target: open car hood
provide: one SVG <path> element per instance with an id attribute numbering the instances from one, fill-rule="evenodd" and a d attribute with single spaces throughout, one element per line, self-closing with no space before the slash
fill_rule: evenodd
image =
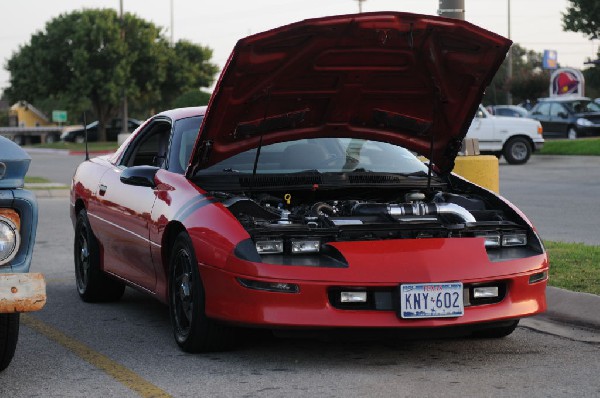
<path id="1" fill-rule="evenodd" d="M 450 172 L 462 142 L 487 86 L 504 59 L 511 44 L 510 40 L 463 21 L 431 16 L 391 12 L 378 12 L 310 19 L 244 38 L 237 43 L 221 75 L 208 107 L 187 172 L 189 176 L 224 159 L 251 148 L 276 142 L 318 137 L 354 137 L 388 142 L 400 145 L 432 160 L 440 172 Z"/>

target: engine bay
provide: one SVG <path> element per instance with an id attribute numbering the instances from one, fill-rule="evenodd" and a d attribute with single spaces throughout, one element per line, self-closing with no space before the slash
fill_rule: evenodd
<path id="1" fill-rule="evenodd" d="M 483 189 L 478 192 L 467 192 L 438 187 L 429 191 L 421 188 L 381 189 L 351 187 L 343 189 L 322 190 L 316 189 L 275 189 L 267 191 L 245 192 L 211 192 L 239 221 L 249 234 L 256 245 L 259 254 L 308 254 L 312 249 L 319 251 L 329 242 L 399 239 L 452 238 L 484 237 L 489 256 L 506 260 L 506 253 L 499 256 L 500 249 L 531 246 L 532 241 L 536 252 L 541 251 L 541 244 L 527 223 L 504 202 Z"/>

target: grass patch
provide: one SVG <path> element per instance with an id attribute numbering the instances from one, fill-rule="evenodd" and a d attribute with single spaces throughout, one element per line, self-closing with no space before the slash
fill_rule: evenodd
<path id="1" fill-rule="evenodd" d="M 25 183 L 50 183 L 53 182 L 43 177 L 31 176 L 25 176 Z"/>
<path id="2" fill-rule="evenodd" d="M 582 138 L 584 139 L 568 140 L 546 140 L 542 149 L 538 154 L 547 155 L 577 155 L 596 156 L 600 156 L 600 138 Z"/>
<path id="3" fill-rule="evenodd" d="M 550 272 L 549 285 L 573 291 L 590 293 L 600 295 L 600 246 L 592 246 L 579 243 L 569 243 L 545 241 L 544 243 L 547 250 L 550 261 Z"/>
<path id="4" fill-rule="evenodd" d="M 59 142 L 43 144 L 36 144 L 29 146 L 32 148 L 57 149 L 61 149 L 73 151 L 85 151 L 85 143 L 80 143 L 64 142 Z M 117 141 L 114 142 L 89 142 L 88 147 L 90 152 L 101 151 L 115 151 L 119 147 Z"/>

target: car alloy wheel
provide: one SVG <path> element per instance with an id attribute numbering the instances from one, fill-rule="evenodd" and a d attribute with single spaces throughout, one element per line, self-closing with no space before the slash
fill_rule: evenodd
<path id="1" fill-rule="evenodd" d="M 84 293 L 88 284 L 90 264 L 88 240 L 88 233 L 86 225 L 82 225 L 76 237 L 75 248 L 75 266 L 77 287 L 80 294 Z"/>
<path id="2" fill-rule="evenodd" d="M 170 257 L 169 290 L 169 308 L 175 340 L 182 350 L 188 352 L 201 352 L 218 351 L 230 348 L 234 340 L 234 329 L 208 318 L 205 313 L 205 293 L 198 268 L 198 264 L 191 239 L 186 232 L 181 232 L 175 239 Z"/>
<path id="3" fill-rule="evenodd" d="M 189 336 L 191 327 L 193 321 L 194 309 L 193 295 L 194 285 L 192 274 L 190 254 L 185 247 L 180 247 L 173 256 L 172 267 L 171 296 L 171 304 L 173 308 L 173 316 L 175 332 L 175 336 L 178 342 L 185 342 Z"/>
<path id="4" fill-rule="evenodd" d="M 100 268 L 100 254 L 99 247 L 88 220 L 86 210 L 82 209 L 78 214 L 75 228 L 74 251 L 74 259 L 76 282 L 76 286 L 81 299 L 86 302 L 103 302 L 119 300 L 123 295 L 125 287 L 124 283 L 105 274 Z"/>

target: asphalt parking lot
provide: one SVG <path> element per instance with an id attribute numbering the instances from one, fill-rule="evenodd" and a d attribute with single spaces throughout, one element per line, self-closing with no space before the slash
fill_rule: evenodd
<path id="1" fill-rule="evenodd" d="M 345 340 L 251 338 L 240 348 L 231 352 L 194 355 L 182 353 L 173 342 L 166 307 L 149 297 L 129 288 L 121 302 L 89 305 L 80 301 L 75 290 L 72 254 L 73 231 L 69 220 L 67 190 L 58 190 L 50 197 L 40 198 L 40 221 L 32 269 L 45 273 L 48 286 L 48 304 L 42 311 L 24 315 L 17 354 L 11 366 L 0 375 L 0 396 L 80 396 L 95 397 L 118 396 L 254 396 L 269 397 L 292 396 L 410 396 L 419 390 L 421 395 L 468 396 L 597 396 L 600 386 L 594 376 L 598 371 L 597 357 L 600 341 L 600 328 L 581 327 L 576 323 L 556 323 L 552 316 L 525 319 L 511 336 L 502 340 L 444 339 L 401 340 L 375 337 Z M 564 217 L 577 223 L 579 212 L 568 213 L 573 207 L 567 189 L 578 191 L 592 188 L 593 171 L 585 165 L 599 166 L 595 159 L 535 158 L 525 166 L 500 165 L 501 193 L 524 210 L 547 238 L 560 240 L 562 228 L 553 224 Z M 81 157 L 34 153 L 29 175 L 41 176 L 66 184 Z M 570 315 L 576 307 L 599 320 L 600 297 L 584 295 L 549 288 L 549 306 Z M 548 172 L 549 164 L 564 170 L 556 174 L 566 179 L 566 190 Z M 570 179 L 568 170 L 579 175 Z M 599 216 L 583 211 L 591 219 Z"/>

